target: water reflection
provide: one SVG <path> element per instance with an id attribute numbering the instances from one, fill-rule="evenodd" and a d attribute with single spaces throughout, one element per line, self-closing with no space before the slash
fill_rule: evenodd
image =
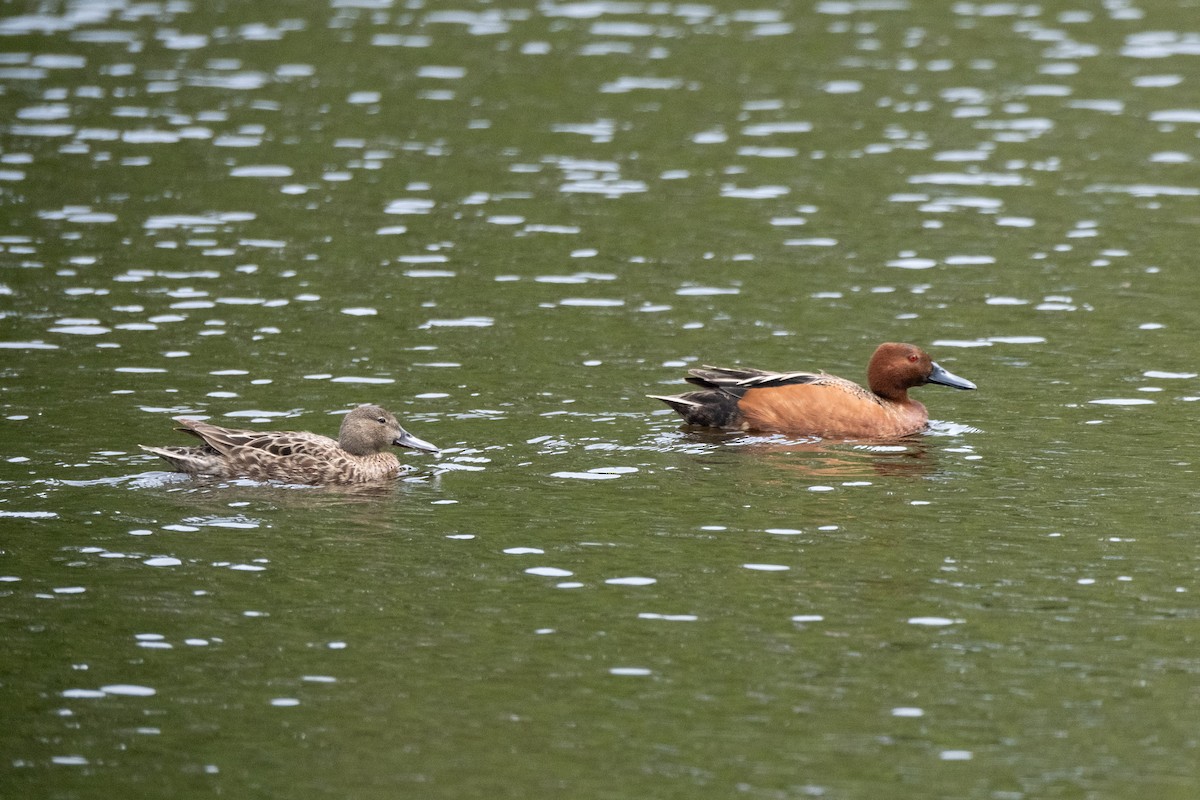
<path id="1" fill-rule="evenodd" d="M 366 502 L 382 498 L 401 499 L 406 495 L 439 493 L 441 475 L 454 471 L 480 469 L 478 465 L 469 464 L 447 469 L 432 467 L 407 467 L 405 472 L 395 480 L 339 485 L 311 485 L 253 481 L 248 479 L 227 480 L 155 470 L 126 475 L 83 480 L 69 479 L 45 479 L 34 483 L 47 490 L 76 489 L 126 488 L 137 491 L 164 492 L 176 498 L 192 498 L 192 502 L 201 505 L 217 502 L 232 505 L 254 501 L 301 509 L 316 509 L 349 503 Z M 136 465 L 149 463 L 145 457 L 135 456 L 121 461 Z M 224 517 L 216 517 L 205 525 L 237 527 L 231 524 L 218 525 Z"/>
<path id="2" fill-rule="evenodd" d="M 804 478 L 836 478 L 852 480 L 875 476 L 919 477 L 938 472 L 941 447 L 932 444 L 923 436 L 915 436 L 887 443 L 861 443 L 831 442 L 814 439 L 797 440 L 780 435 L 751 435 L 735 432 L 717 432 L 707 429 L 682 426 L 682 436 L 687 443 L 707 445 L 709 453 L 713 447 L 727 448 L 728 452 L 752 458 L 773 470 L 783 471 Z"/>

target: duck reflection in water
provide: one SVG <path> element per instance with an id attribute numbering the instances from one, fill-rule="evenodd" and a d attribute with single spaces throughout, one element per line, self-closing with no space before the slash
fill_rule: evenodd
<path id="1" fill-rule="evenodd" d="M 757 463 L 769 464 L 773 468 L 815 478 L 853 480 L 882 476 L 920 476 L 934 473 L 937 468 L 936 452 L 923 437 L 911 436 L 886 442 L 844 442 L 813 440 L 798 440 L 780 435 L 753 436 L 732 432 L 715 431 L 711 427 L 684 426 L 681 430 L 690 440 L 720 445 L 726 457 L 733 458 L 738 454 L 753 455 Z"/>

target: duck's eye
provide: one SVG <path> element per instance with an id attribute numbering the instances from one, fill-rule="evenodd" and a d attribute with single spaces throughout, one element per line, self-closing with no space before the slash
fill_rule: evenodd
<path id="1" fill-rule="evenodd" d="M 910 354 L 906 359 L 911 363 L 915 363 L 919 361 L 919 357 L 915 354 Z"/>
<path id="2" fill-rule="evenodd" d="M 381 424 L 386 424 L 386 418 L 382 417 L 378 417 L 380 418 L 377 418 L 377 422 Z"/>

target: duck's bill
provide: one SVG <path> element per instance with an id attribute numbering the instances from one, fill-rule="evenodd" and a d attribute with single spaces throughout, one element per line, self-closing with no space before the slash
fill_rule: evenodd
<path id="1" fill-rule="evenodd" d="M 934 363 L 932 371 L 928 379 L 929 382 L 954 388 L 966 390 L 974 390 L 977 388 L 976 384 L 968 380 L 955 375 Z"/>
<path id="2" fill-rule="evenodd" d="M 405 447 L 423 451 L 433 452 L 435 453 L 441 451 L 438 447 L 407 432 L 403 431 L 392 443 L 396 446 Z"/>

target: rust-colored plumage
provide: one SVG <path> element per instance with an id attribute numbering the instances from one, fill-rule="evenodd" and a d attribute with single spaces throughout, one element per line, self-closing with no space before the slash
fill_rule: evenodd
<path id="1" fill-rule="evenodd" d="M 801 372 L 779 373 L 753 369 L 706 368 L 690 370 L 687 380 L 702 389 L 674 396 L 655 396 L 676 410 L 688 424 L 736 430 L 773 432 L 838 439 L 893 439 L 916 433 L 928 426 L 926 406 L 908 396 L 909 388 L 935 383 L 961 389 L 976 389 L 975 384 L 952 374 L 933 362 L 923 350 L 911 344 L 883 343 L 877 348 L 868 365 L 868 390 L 848 380 L 823 373 Z"/>
<path id="2" fill-rule="evenodd" d="M 437 447 L 406 432 L 392 414 L 379 406 L 365 405 L 354 409 L 343 418 L 338 440 L 308 432 L 263 432 L 225 428 L 190 419 L 179 419 L 179 430 L 200 438 L 204 444 L 193 447 L 141 447 L 146 451 L 162 457 L 177 470 L 191 475 L 229 479 L 240 478 L 263 481 L 273 480 L 301 484 L 350 484 L 385 480 L 396 476 L 402 466 L 390 447 L 397 446 L 437 452 Z"/>

